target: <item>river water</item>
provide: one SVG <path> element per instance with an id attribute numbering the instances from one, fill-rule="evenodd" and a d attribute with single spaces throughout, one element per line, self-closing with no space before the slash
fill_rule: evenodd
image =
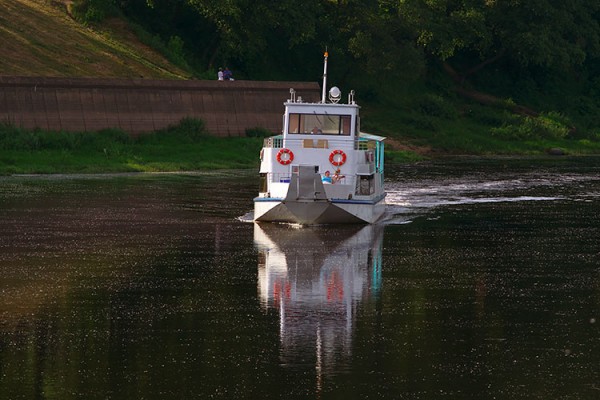
<path id="1" fill-rule="evenodd" d="M 185 174 L 3 177 L 0 181 L 0 399 L 206 399 L 210 398 L 287 399 L 600 399 L 600 158 L 509 159 L 455 159 L 388 168 L 386 175 L 388 192 L 386 221 L 374 226 L 327 226 L 308 228 L 247 222 L 259 181 L 254 170 Z"/>

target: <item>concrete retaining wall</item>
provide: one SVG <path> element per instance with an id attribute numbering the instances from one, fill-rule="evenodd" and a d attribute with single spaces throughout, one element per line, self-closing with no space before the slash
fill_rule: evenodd
<path id="1" fill-rule="evenodd" d="M 75 78 L 22 77 L 0 76 L 0 121 L 24 128 L 40 128 L 45 130 L 94 131 L 106 128 L 117 128 L 135 134 L 153 131 L 177 123 L 184 117 L 203 118 L 209 132 L 217 136 L 244 136 L 246 128 L 263 127 L 275 133 L 281 132 L 282 116 L 284 111 L 283 102 L 290 97 L 289 89 L 294 88 L 299 96 L 308 101 L 320 101 L 320 89 L 317 83 L 299 82 L 219 81 L 186 81 L 164 80 Z"/>

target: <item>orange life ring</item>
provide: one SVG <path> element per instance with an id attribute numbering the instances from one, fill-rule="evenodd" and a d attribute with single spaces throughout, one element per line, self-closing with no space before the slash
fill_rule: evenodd
<path id="1" fill-rule="evenodd" d="M 346 161 L 347 157 L 343 150 L 336 149 L 338 150 L 333 150 L 330 154 L 329 159 L 330 163 L 335 166 L 339 166 L 343 165 Z"/>
<path id="2" fill-rule="evenodd" d="M 281 164 L 283 165 L 287 165 L 291 163 L 294 159 L 294 155 L 292 151 L 286 148 L 281 148 L 278 152 L 276 156 L 277 161 Z"/>

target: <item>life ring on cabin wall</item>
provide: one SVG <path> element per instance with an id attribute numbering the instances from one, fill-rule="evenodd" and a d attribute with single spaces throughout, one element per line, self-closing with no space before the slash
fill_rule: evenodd
<path id="1" fill-rule="evenodd" d="M 331 151 L 329 158 L 330 163 L 335 166 L 339 166 L 343 165 L 346 161 L 347 157 L 344 151 L 338 149 Z"/>
<path id="2" fill-rule="evenodd" d="M 281 164 L 283 165 L 287 165 L 291 163 L 294 159 L 294 155 L 292 151 L 286 148 L 281 148 L 278 152 L 276 156 L 277 161 Z"/>

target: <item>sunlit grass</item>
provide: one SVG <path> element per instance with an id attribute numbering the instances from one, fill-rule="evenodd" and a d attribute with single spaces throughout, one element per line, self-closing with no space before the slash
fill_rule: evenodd
<path id="1" fill-rule="evenodd" d="M 405 107 L 400 104 L 388 104 L 381 102 L 367 104 L 364 108 L 362 127 L 364 131 L 393 138 L 401 143 L 432 148 L 437 154 L 488 155 L 537 155 L 547 153 L 550 148 L 560 148 L 569 154 L 600 154 L 600 137 L 581 139 L 574 137 L 540 137 L 538 132 L 529 131 L 530 125 L 524 117 L 512 115 L 505 110 L 492 109 L 474 104 L 463 103 L 456 100 L 448 100 L 449 105 L 441 106 L 438 99 L 435 103 L 427 105 L 424 110 L 417 107 Z M 522 136 L 494 135 L 494 128 L 501 128 L 506 132 L 512 129 L 521 131 Z M 444 109 L 451 106 L 461 111 L 455 114 Z"/>
<path id="2" fill-rule="evenodd" d="M 37 130 L 28 130 L 0 124 L 0 174 L 104 173 L 109 172 L 158 172 L 258 168 L 259 162 L 258 155 L 263 141 L 261 137 L 238 137 L 218 138 L 207 133 L 202 120 L 184 119 L 178 125 L 134 138 L 121 130 L 109 129 L 97 132 L 52 132 Z M 437 107 L 441 110 L 436 117 L 420 114 L 413 110 L 388 104 L 370 105 L 366 107 L 363 130 L 392 138 L 397 142 L 432 149 L 434 154 L 489 155 L 538 155 L 546 153 L 549 149 L 558 148 L 571 155 L 600 154 L 600 141 L 591 139 L 539 138 L 527 140 L 493 136 L 490 125 L 503 123 L 505 116 L 503 111 L 478 110 L 475 106 L 470 112 L 470 118 L 462 118 L 459 114 L 443 111 L 444 107 L 436 97 L 426 108 L 431 111 Z M 387 146 L 385 158 L 386 163 L 402 163 L 419 161 L 428 156 L 413 151 Z"/>
<path id="3" fill-rule="evenodd" d="M 7 126 L 0 126 L 0 174 L 29 174 L 127 172 L 152 172 L 206 170 L 237 168 L 258 168 L 258 156 L 262 143 L 262 138 L 221 138 L 210 136 L 205 130 L 201 120 L 183 120 L 179 125 L 134 138 L 119 130 L 108 130 L 84 133 L 33 131 Z"/>

